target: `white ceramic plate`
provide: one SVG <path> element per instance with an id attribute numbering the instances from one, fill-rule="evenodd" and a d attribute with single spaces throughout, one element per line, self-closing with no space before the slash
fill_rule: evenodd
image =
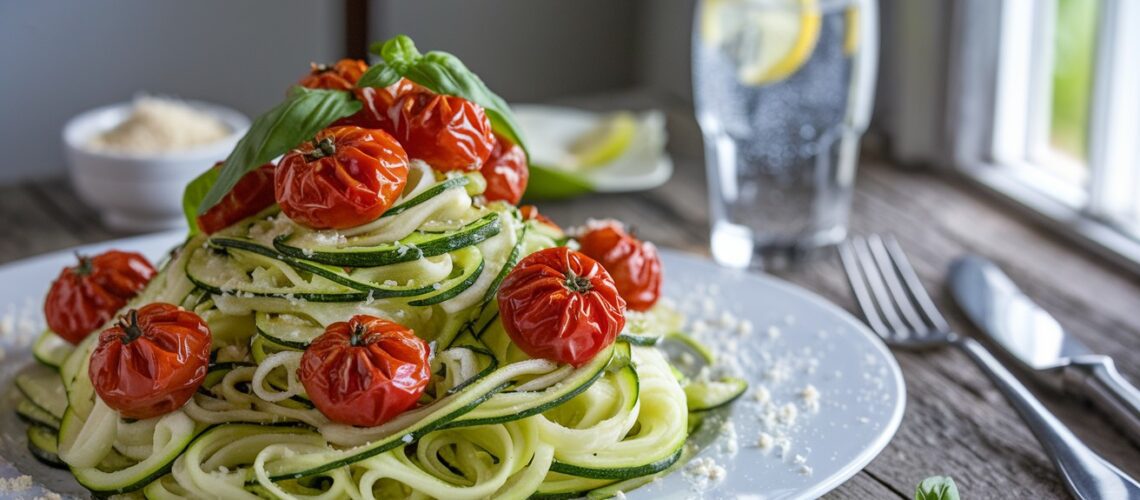
<path id="1" fill-rule="evenodd" d="M 638 123 L 638 127 L 628 149 L 612 162 L 579 172 L 567 171 L 569 175 L 582 178 L 590 185 L 593 191 L 607 193 L 640 191 L 655 188 L 668 181 L 673 171 L 672 161 L 665 151 L 665 115 L 658 111 L 634 113 Z M 564 107 L 542 105 L 516 104 L 511 107 L 528 143 L 532 162 L 550 168 L 558 168 L 569 155 L 567 149 L 571 143 L 583 134 L 595 128 L 599 122 L 605 119 L 606 114 Z"/>
<path id="2" fill-rule="evenodd" d="M 708 458 L 724 470 L 723 478 L 712 480 L 695 472 L 695 463 L 630 493 L 629 498 L 814 498 L 826 493 L 858 472 L 884 448 L 900 424 L 905 399 L 903 380 L 896 362 L 884 345 L 855 318 L 811 293 L 778 280 L 721 268 L 700 258 L 664 250 L 666 277 L 665 295 L 689 314 L 699 337 L 716 348 L 727 364 L 737 365 L 753 387 L 729 409 L 708 418 L 693 440 L 702 446 L 696 458 Z M 0 478 L 30 474 L 38 483 L 22 494 L 35 499 L 42 485 L 60 493 L 84 493 L 67 473 L 41 466 L 27 452 L 23 425 L 16 420 L 11 380 L 14 373 L 31 360 L 30 345 L 40 326 L 40 301 L 59 270 L 73 260 L 73 249 L 0 266 L 0 346 L 7 352 L 0 366 L 0 409 Z M 91 254 L 109 248 L 136 250 L 156 259 L 183 239 L 182 233 L 164 233 L 84 247 L 80 251 Z M 754 396 L 761 386 L 769 394 L 766 403 Z M 766 449 L 757 445 L 764 433 L 773 441 Z M 809 384 L 819 395 L 815 406 L 810 393 Z"/>

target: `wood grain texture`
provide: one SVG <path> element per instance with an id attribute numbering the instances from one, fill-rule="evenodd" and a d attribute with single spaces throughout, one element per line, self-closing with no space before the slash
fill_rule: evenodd
<path id="1" fill-rule="evenodd" d="M 955 328 L 973 335 L 941 285 L 948 263 L 962 253 L 973 252 L 993 258 L 1030 294 L 1095 351 L 1112 354 L 1127 379 L 1140 379 L 1140 280 L 1094 258 L 1077 247 L 1016 216 L 965 183 L 945 175 L 896 168 L 876 159 L 864 159 L 859 172 L 851 224 L 854 233 L 889 232 L 896 236 L 913 261 L 916 270 Z M 887 449 L 862 472 L 827 496 L 836 499 L 911 498 L 919 480 L 937 474 L 954 476 L 965 498 L 1063 498 L 1067 495 L 1047 457 L 1021 421 L 988 380 L 963 355 L 950 349 L 919 352 L 895 352 L 908 384 L 907 408 L 900 430 Z M 668 184 L 647 193 L 591 196 L 570 201 L 540 203 L 541 211 L 567 226 L 590 218 L 618 217 L 634 225 L 641 236 L 666 247 L 707 254 L 707 203 L 702 163 L 693 152 L 692 123 L 670 117 L 677 173 Z M 0 239 L 0 263 L 66 247 L 123 236 L 103 229 L 92 211 L 80 203 L 62 181 L 0 188 L 0 213 L 4 237 Z M 1036 387 L 1041 398 L 1090 445 L 1130 473 L 1140 476 L 1140 452 L 1093 409 Z M 779 273 L 780 277 L 799 284 L 852 311 L 856 310 L 835 255 L 826 251 L 816 259 Z"/>

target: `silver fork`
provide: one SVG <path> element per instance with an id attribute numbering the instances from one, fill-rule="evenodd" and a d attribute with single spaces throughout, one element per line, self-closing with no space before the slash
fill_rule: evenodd
<path id="1" fill-rule="evenodd" d="M 1140 484 L 1087 447 L 991 354 L 974 339 L 954 333 L 928 295 L 895 238 L 872 235 L 866 238 L 855 237 L 839 246 L 839 254 L 853 292 L 869 326 L 890 346 L 904 348 L 926 348 L 954 346 L 963 350 L 993 382 L 1020 415 L 1050 457 L 1072 494 L 1079 499 L 1140 499 Z"/>

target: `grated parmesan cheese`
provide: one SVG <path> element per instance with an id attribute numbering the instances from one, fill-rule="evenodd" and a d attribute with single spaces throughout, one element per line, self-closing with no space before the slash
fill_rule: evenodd
<path id="1" fill-rule="evenodd" d="M 135 99 L 131 113 L 127 119 L 109 130 L 98 134 L 89 141 L 89 145 L 96 150 L 126 153 L 158 153 L 186 149 L 219 141 L 230 134 L 231 130 L 219 119 L 176 99 L 148 96 L 143 96 Z"/>

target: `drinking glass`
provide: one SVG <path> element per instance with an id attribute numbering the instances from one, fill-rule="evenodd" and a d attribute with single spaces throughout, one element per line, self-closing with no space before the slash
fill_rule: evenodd
<path id="1" fill-rule="evenodd" d="M 774 267 L 845 238 L 860 138 L 870 117 L 877 60 L 877 6 L 875 0 L 699 0 L 693 33 L 693 77 L 696 114 L 704 137 L 712 222 L 711 251 L 718 263 L 733 267 Z"/>

